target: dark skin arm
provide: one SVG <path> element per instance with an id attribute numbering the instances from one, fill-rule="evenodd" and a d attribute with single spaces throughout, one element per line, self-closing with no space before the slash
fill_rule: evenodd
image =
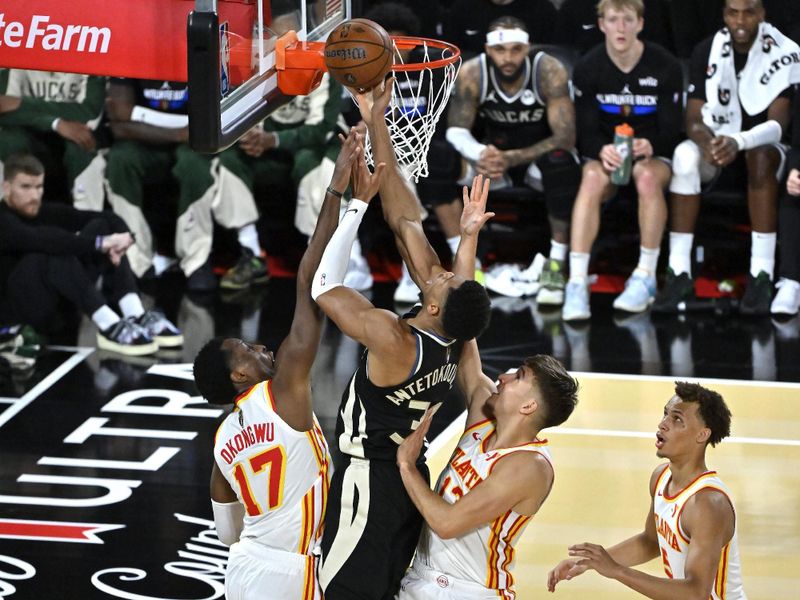
<path id="1" fill-rule="evenodd" d="M 325 247 L 336 229 L 338 223 L 340 200 L 337 196 L 327 193 L 313 234 L 298 269 L 295 312 L 289 333 L 279 348 L 276 361 L 276 373 L 272 382 L 279 416 L 297 431 L 308 431 L 313 425 L 310 371 L 314 361 L 321 334 L 324 315 L 311 296 L 311 283 Z M 363 153 L 364 130 L 353 128 L 347 138 L 340 136 L 343 144 L 335 164 L 331 187 L 338 191 L 346 190 L 354 163 Z"/>
<path id="2" fill-rule="evenodd" d="M 115 138 L 133 140 L 158 145 L 184 143 L 188 142 L 188 127 L 178 128 L 164 128 L 140 122 L 131 121 L 131 116 L 133 109 L 136 105 L 134 91 L 131 86 L 121 83 L 112 81 L 109 85 L 106 101 L 106 111 L 109 119 L 112 132 Z"/>

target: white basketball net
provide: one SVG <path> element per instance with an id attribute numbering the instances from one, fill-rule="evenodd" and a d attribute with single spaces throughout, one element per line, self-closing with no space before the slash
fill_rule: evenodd
<path id="1" fill-rule="evenodd" d="M 428 150 L 440 117 L 448 101 L 461 65 L 461 57 L 443 66 L 428 67 L 423 64 L 453 57 L 450 49 L 431 46 L 422 39 L 420 44 L 414 52 L 418 53 L 420 68 L 412 71 L 393 70 L 395 78 L 392 101 L 386 115 L 386 120 L 398 162 L 408 178 L 417 182 L 419 178 L 428 176 Z M 374 165 L 369 138 L 367 138 L 365 151 L 368 163 Z M 398 48 L 394 45 L 395 52 L 394 65 L 405 64 Z"/>

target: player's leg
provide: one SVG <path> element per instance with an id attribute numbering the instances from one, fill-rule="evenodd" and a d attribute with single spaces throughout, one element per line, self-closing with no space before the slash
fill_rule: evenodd
<path id="1" fill-rule="evenodd" d="M 640 252 L 638 264 L 630 278 L 626 282 L 624 292 L 614 301 L 614 308 L 631 312 L 643 312 L 653 303 L 656 292 L 656 270 L 662 237 L 667 220 L 667 208 L 663 190 L 668 186 L 672 171 L 666 162 L 657 158 L 651 158 L 636 163 L 632 174 L 638 194 L 638 216 L 640 235 Z"/>
<path id="2" fill-rule="evenodd" d="M 64 149 L 63 162 L 72 196 L 73 204 L 76 208 L 95 210 L 102 210 L 105 198 L 104 183 L 106 162 L 102 154 L 96 151 L 89 151 L 70 141 L 66 141 Z"/>
<path id="3" fill-rule="evenodd" d="M 748 207 L 752 227 L 751 240 L 751 253 L 748 282 L 739 310 L 744 314 L 764 315 L 769 313 L 769 308 L 772 297 L 772 281 L 774 273 L 777 223 L 777 204 L 779 181 L 782 176 L 782 168 L 785 157 L 781 149 L 773 145 L 764 145 L 749 150 L 745 153 L 748 177 L 747 193 Z"/>
<path id="4" fill-rule="evenodd" d="M 669 186 L 670 193 L 669 208 L 670 229 L 669 240 L 669 263 L 664 287 L 657 295 L 653 307 L 653 312 L 678 312 L 685 302 L 694 298 L 694 284 L 691 271 L 691 253 L 695 226 L 700 208 L 702 182 L 710 181 L 717 172 L 717 168 L 703 161 L 700 147 L 691 140 L 685 140 L 676 147 L 673 154 L 672 168 L 673 172 Z"/>
<path id="5" fill-rule="evenodd" d="M 321 591 L 316 580 L 314 557 L 272 549 L 255 541 L 246 538 L 231 545 L 225 579 L 225 592 L 227 600 L 282 600 L 286 599 L 309 600 L 322 600 Z"/>
<path id="6" fill-rule="evenodd" d="M 601 163 L 596 160 L 590 160 L 583 167 L 581 182 L 572 212 L 569 264 L 570 276 L 566 287 L 562 317 L 564 321 L 583 320 L 590 318 L 588 271 L 590 252 L 599 230 L 601 205 L 613 192 L 615 188 L 611 183 L 609 174 L 604 170 Z"/>
<path id="7" fill-rule="evenodd" d="M 128 140 L 120 140 L 113 144 L 106 157 L 106 174 L 107 196 L 113 211 L 123 219 L 135 237 L 135 244 L 128 250 L 127 255 L 135 275 L 140 276 L 151 266 L 153 258 L 153 234 L 143 212 L 144 198 L 144 186 L 164 181 L 169 175 L 169 170 L 172 165 L 172 152 L 167 149 L 151 146 Z"/>

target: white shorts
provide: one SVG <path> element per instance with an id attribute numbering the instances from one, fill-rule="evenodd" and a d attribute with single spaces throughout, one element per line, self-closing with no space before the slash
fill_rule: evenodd
<path id="1" fill-rule="evenodd" d="M 513 600 L 517 597 L 514 592 L 509 590 L 494 590 L 473 582 L 454 578 L 453 576 L 430 569 L 422 565 L 414 564 L 402 581 L 396 600 L 496 600 L 500 598 L 508 600 Z"/>
<path id="2" fill-rule="evenodd" d="M 322 600 L 322 594 L 318 583 L 316 571 L 317 565 L 317 557 L 282 551 L 270 548 L 246 538 L 231 546 L 225 580 L 226 600 Z"/>

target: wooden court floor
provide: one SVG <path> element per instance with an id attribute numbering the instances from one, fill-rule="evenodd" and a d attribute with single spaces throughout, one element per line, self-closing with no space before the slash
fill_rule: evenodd
<path id="1" fill-rule="evenodd" d="M 562 582 L 551 597 L 545 587 L 546 573 L 566 555 L 569 543 L 592 542 L 610 546 L 642 530 L 649 511 L 648 475 L 661 461 L 655 455 L 655 433 L 664 405 L 673 393 L 673 378 L 575 373 L 580 383 L 580 404 L 566 425 L 546 432 L 555 459 L 556 477 L 552 494 L 526 530 L 518 547 L 515 575 L 518 599 L 550 597 L 562 600 L 621 600 L 642 597 L 621 584 L 589 572 L 569 582 Z M 750 600 L 797 600 L 800 596 L 800 452 L 800 384 L 701 379 L 691 379 L 722 393 L 733 414 L 732 436 L 707 452 L 707 466 L 717 471 L 733 492 L 739 520 L 739 542 L 742 555 L 745 590 Z M 463 427 L 462 417 L 432 442 L 428 460 L 432 475 L 440 473 Z M 664 575 L 658 560 L 641 567 L 653 575 Z"/>

